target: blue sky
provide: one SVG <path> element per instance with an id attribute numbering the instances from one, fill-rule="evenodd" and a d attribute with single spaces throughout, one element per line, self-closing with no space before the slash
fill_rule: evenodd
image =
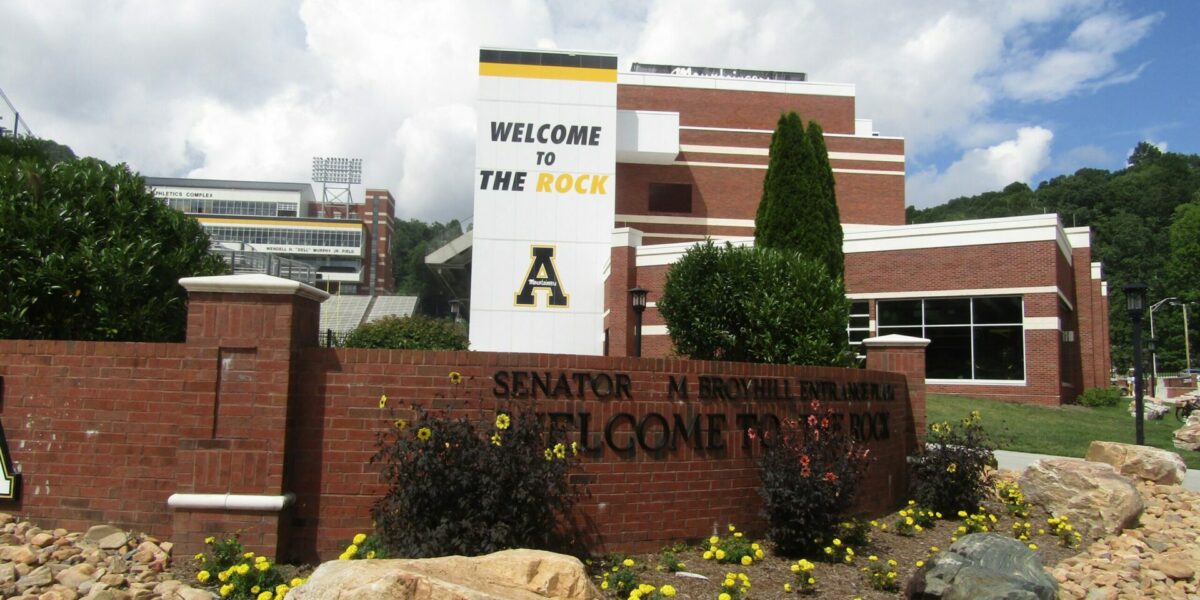
<path id="1" fill-rule="evenodd" d="M 1144 138 L 1177 152 L 1200 153 L 1200 112 L 1196 61 L 1200 56 L 1200 3 L 1108 0 L 927 0 L 900 3 L 893 0 L 626 0 L 412 0 L 368 3 L 349 0 L 100 0 L 85 3 L 54 0 L 0 0 L 6 31 L 0 47 L 0 86 L 23 113 L 34 133 L 69 144 L 79 153 L 127 164 L 147 175 L 307 182 L 312 155 L 363 157 L 365 184 L 394 192 L 400 217 L 443 220 L 470 216 L 478 47 L 487 46 L 576 49 L 617 53 L 624 69 L 633 61 L 803 71 L 813 80 L 856 84 L 859 117 L 874 119 L 877 132 L 906 138 L 908 203 L 925 206 L 1023 181 L 1031 184 L 1084 166 L 1119 169 L 1133 146 Z"/>

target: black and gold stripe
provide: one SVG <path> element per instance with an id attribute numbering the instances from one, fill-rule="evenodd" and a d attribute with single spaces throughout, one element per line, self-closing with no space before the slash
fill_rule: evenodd
<path id="1" fill-rule="evenodd" d="M 559 52 L 552 52 L 480 49 L 480 76 L 487 76 L 569 80 L 603 82 L 617 82 L 617 57 L 612 55 L 596 55 Z"/>

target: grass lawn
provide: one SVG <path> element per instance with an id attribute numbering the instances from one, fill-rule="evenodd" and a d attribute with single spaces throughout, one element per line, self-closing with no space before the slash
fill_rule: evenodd
<path id="1" fill-rule="evenodd" d="M 1084 458 L 1091 440 L 1134 443 L 1135 429 L 1134 420 L 1128 412 L 1125 400 L 1115 407 L 1093 408 L 1072 405 L 1057 407 L 1025 405 L 967 397 L 929 394 L 927 398 L 927 422 L 954 421 L 964 418 L 973 410 L 980 410 L 985 430 L 995 438 L 999 449 L 1005 450 Z M 1172 442 L 1172 433 L 1181 425 L 1171 413 L 1160 420 L 1146 420 L 1144 429 L 1147 445 L 1162 448 L 1180 454 L 1190 469 L 1200 469 L 1200 453 L 1176 449 Z"/>

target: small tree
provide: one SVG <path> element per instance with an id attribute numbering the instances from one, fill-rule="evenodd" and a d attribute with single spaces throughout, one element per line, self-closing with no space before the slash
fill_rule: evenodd
<path id="1" fill-rule="evenodd" d="M 831 280 L 822 264 L 792 251 L 714 245 L 711 240 L 691 248 L 668 272 L 658 309 L 666 322 L 675 348 L 680 354 L 696 359 L 795 364 L 837 365 L 848 364 L 849 351 L 845 331 L 848 308 L 840 280 Z"/>
<path id="2" fill-rule="evenodd" d="M 41 140 L 25 139 L 0 145 L 0 257 L 0 337 L 30 339 L 182 341 L 186 324 L 186 292 L 177 282 L 182 277 L 225 273 L 227 268 L 220 258 L 208 253 L 209 238 L 198 223 L 154 198 L 141 177 L 124 165 L 113 166 L 95 159 L 74 160 L 69 148 Z"/>
<path id="3" fill-rule="evenodd" d="M 756 246 L 793 250 L 822 262 L 831 276 L 840 280 L 843 272 L 842 235 L 833 179 L 821 128 L 816 122 L 810 122 L 807 133 L 799 115 L 793 111 L 781 116 L 773 135 L 769 163 L 759 207 L 756 213 Z"/>

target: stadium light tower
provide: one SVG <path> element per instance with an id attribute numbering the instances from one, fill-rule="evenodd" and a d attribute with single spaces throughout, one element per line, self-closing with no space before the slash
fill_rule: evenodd
<path id="1" fill-rule="evenodd" d="M 322 183 L 323 194 L 322 203 L 327 204 L 346 204 L 348 214 L 349 206 L 352 202 L 351 185 L 361 184 L 362 168 L 362 158 L 322 157 L 313 157 L 312 181 Z"/>

